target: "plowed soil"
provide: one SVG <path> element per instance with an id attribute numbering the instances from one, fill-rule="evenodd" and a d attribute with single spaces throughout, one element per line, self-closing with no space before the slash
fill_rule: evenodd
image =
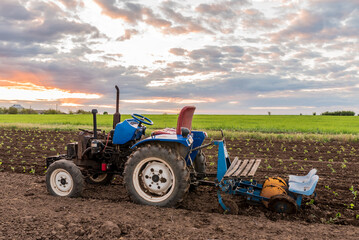
<path id="1" fill-rule="evenodd" d="M 285 239 L 326 239 L 330 238 L 345 239 L 355 239 L 359 232 L 359 209 L 356 195 L 359 188 L 359 142 L 276 141 L 245 139 L 235 139 L 227 140 L 227 146 L 230 156 L 244 158 L 261 158 L 262 162 L 255 179 L 263 182 L 267 176 L 280 176 L 286 179 L 289 174 L 305 175 L 311 168 L 317 168 L 320 179 L 317 188 L 317 196 L 314 202 L 305 199 L 302 210 L 296 215 L 275 214 L 261 206 L 252 206 L 243 199 L 235 198 L 239 206 L 239 215 L 225 215 L 218 213 L 218 206 L 215 188 L 202 186 L 190 192 L 178 209 L 159 208 L 132 204 L 128 198 L 120 176 L 117 176 L 110 186 L 99 186 L 87 185 L 82 198 L 73 199 L 53 197 L 47 193 L 44 175 L 46 170 L 44 161 L 47 156 L 65 152 L 66 143 L 77 140 L 77 132 L 8 129 L 2 128 L 0 132 L 0 180 L 2 184 L 0 192 L 0 239 L 109 239 L 126 238 L 195 239 L 231 239 L 235 238 L 258 239 L 280 238 Z M 217 150 L 215 146 L 205 150 L 209 172 L 215 172 Z"/>

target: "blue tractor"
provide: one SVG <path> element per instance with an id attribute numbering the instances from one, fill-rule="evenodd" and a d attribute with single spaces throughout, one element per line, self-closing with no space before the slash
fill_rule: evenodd
<path id="1" fill-rule="evenodd" d="M 225 139 L 222 131 L 222 140 L 216 140 L 206 144 L 202 144 L 207 134 L 202 131 L 195 131 L 191 129 L 195 107 L 187 106 L 182 109 L 179 114 L 176 128 L 169 128 L 152 132 L 151 137 L 145 138 L 146 125 L 154 124 L 149 118 L 138 114 L 132 114 L 132 119 L 127 119 L 121 122 L 121 116 L 119 112 L 119 90 L 116 85 L 117 94 L 116 107 L 113 123 L 113 129 L 109 133 L 101 132 L 97 127 L 96 114 L 98 110 L 93 109 L 93 131 L 80 129 L 78 142 L 67 144 L 67 154 L 46 158 L 47 166 L 46 183 L 49 193 L 56 196 L 76 197 L 81 195 L 84 187 L 84 181 L 90 184 L 109 184 L 115 175 L 122 175 L 127 192 L 134 202 L 142 204 L 167 207 L 171 207 L 182 201 L 190 186 L 202 184 L 216 186 L 219 204 L 224 212 L 235 213 L 239 210 L 235 202 L 225 196 L 232 195 L 242 196 L 252 203 L 262 204 L 276 212 L 285 213 L 295 213 L 301 206 L 303 196 L 310 196 L 314 193 L 319 178 L 314 168 L 305 176 L 298 176 L 290 175 L 288 181 L 278 177 L 269 178 L 262 184 L 252 178 L 260 165 L 261 159 L 230 159 L 226 148 Z M 205 156 L 201 150 L 211 145 L 218 145 L 217 174 L 206 173 Z M 207 180 L 212 178 L 212 182 Z"/>
<path id="2" fill-rule="evenodd" d="M 152 132 L 151 137 L 145 138 L 146 125 L 154 124 L 149 118 L 138 114 L 132 114 L 132 118 L 121 121 L 121 116 L 119 112 L 119 89 L 116 85 L 117 94 L 116 103 L 116 112 L 113 119 L 113 129 L 108 134 L 97 129 L 96 109 L 92 110 L 93 118 L 93 131 L 80 129 L 78 142 L 67 144 L 67 153 L 63 155 L 48 157 L 46 161 L 48 169 L 46 175 L 46 183 L 49 193 L 56 196 L 76 197 L 81 195 L 84 187 L 84 181 L 91 184 L 109 184 L 115 175 L 122 175 L 129 195 L 134 202 L 142 204 L 171 207 L 182 201 L 191 184 L 195 184 L 205 176 L 205 157 L 201 150 L 193 150 L 202 144 L 206 136 L 205 132 L 191 130 L 192 120 L 195 109 L 193 106 L 187 106 L 182 109 L 179 115 L 176 129 L 165 129 Z"/>

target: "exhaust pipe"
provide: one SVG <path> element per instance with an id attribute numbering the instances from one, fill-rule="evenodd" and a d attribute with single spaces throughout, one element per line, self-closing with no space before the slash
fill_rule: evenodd
<path id="1" fill-rule="evenodd" d="M 115 87 L 117 92 L 116 97 L 116 111 L 114 115 L 113 116 L 113 129 L 115 129 L 116 125 L 120 122 L 121 118 L 121 114 L 119 112 L 119 98 L 120 92 L 118 86 L 116 85 Z"/>
<path id="2" fill-rule="evenodd" d="M 93 127 L 94 139 L 97 139 L 97 123 L 96 114 L 98 113 L 97 109 L 92 109 L 93 119 Z"/>

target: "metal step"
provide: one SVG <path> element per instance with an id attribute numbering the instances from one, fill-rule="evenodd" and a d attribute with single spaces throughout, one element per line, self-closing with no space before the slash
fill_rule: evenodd
<path id="1" fill-rule="evenodd" d="M 232 162 L 230 166 L 224 176 L 225 177 L 229 178 L 236 177 L 234 178 L 243 177 L 253 177 L 256 172 L 261 162 L 261 159 L 252 159 L 248 160 L 248 159 L 243 160 L 243 161 L 238 159 L 238 157 L 236 157 Z"/>

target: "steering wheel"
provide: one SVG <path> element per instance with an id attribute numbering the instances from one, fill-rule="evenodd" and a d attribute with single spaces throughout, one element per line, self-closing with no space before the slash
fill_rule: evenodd
<path id="1" fill-rule="evenodd" d="M 153 125 L 152 119 L 151 121 L 150 119 L 139 114 L 132 114 L 131 116 L 137 121 L 141 124 L 142 123 L 148 125 Z"/>

